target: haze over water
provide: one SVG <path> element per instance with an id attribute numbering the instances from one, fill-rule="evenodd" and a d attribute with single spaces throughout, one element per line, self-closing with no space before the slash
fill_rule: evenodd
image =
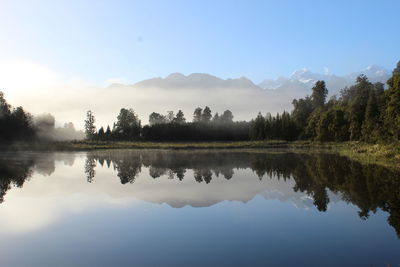
<path id="1" fill-rule="evenodd" d="M 259 150 L 240 151 L 182 150 L 111 150 L 79 153 L 0 153 L 1 194 L 0 215 L 0 257 L 2 266 L 202 266 L 207 265 L 230 266 L 240 265 L 257 266 L 382 266 L 399 263 L 399 173 L 374 165 L 362 165 L 349 159 L 331 154 L 315 154 L 280 152 L 267 152 Z"/>

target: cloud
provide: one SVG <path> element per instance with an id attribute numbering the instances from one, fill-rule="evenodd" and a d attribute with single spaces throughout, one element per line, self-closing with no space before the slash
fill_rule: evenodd
<path id="1" fill-rule="evenodd" d="M 6 98 L 11 105 L 16 106 L 22 106 L 28 111 L 33 114 L 51 113 L 56 116 L 57 125 L 61 125 L 65 122 L 73 121 L 74 109 L 71 110 L 71 120 L 68 114 L 68 104 L 70 101 L 64 102 L 68 99 L 87 97 L 82 91 L 82 88 L 88 87 L 88 84 L 76 77 L 66 77 L 46 66 L 29 61 L 15 60 L 13 61 L 0 61 L 0 90 L 4 92 Z"/>
<path id="2" fill-rule="evenodd" d="M 2 90 L 16 90 L 20 92 L 28 92 L 32 90 L 41 90 L 45 88 L 50 88 L 59 85 L 59 75 L 55 72 L 41 65 L 36 64 L 32 62 L 26 61 L 4 61 L 0 63 L 1 83 L 1 87 L 5 89 Z"/>

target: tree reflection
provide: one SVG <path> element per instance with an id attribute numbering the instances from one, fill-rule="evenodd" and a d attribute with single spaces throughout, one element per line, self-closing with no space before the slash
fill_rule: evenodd
<path id="1" fill-rule="evenodd" d="M 95 159 L 91 157 L 87 157 L 85 161 L 85 172 L 87 180 L 89 183 L 93 182 L 93 180 L 95 176 L 95 171 L 96 163 Z M 101 162 L 99 163 L 102 165 L 104 165 Z"/>
<path id="2" fill-rule="evenodd" d="M 400 187 L 399 172 L 376 165 L 363 165 L 347 158 L 332 154 L 282 153 L 268 153 L 257 151 L 248 152 L 244 151 L 195 151 L 167 151 L 163 150 L 145 151 L 135 151 L 112 153 L 95 153 L 88 155 L 101 163 L 111 161 L 122 183 L 133 183 L 138 174 L 143 166 L 149 169 L 149 175 L 154 178 L 165 176 L 171 179 L 178 179 L 182 181 L 187 174 L 187 170 L 191 170 L 195 182 L 210 184 L 212 180 L 222 176 L 228 180 L 234 178 L 235 169 L 243 169 L 250 168 L 260 180 L 267 178 L 288 180 L 292 178 L 295 182 L 294 191 L 304 193 L 311 197 L 316 208 L 322 212 L 327 211 L 329 202 L 328 191 L 339 194 L 344 201 L 356 205 L 359 209 L 359 217 L 366 220 L 371 213 L 375 213 L 379 209 L 389 213 L 388 223 L 395 228 L 400 237 Z"/>
<path id="3" fill-rule="evenodd" d="M 110 152 L 106 152 L 91 152 L 87 154 L 85 168 L 85 172 L 89 182 L 89 177 L 91 182 L 95 175 L 96 160 L 102 167 L 106 162 L 109 169 L 112 163 L 112 165 L 117 174 L 122 184 L 130 183 L 134 183 L 136 178 L 141 171 L 142 162 L 140 153 L 138 153 L 135 151 L 125 151 L 125 153 L 118 153 L 118 156 L 115 156 L 115 154 Z"/>
<path id="4" fill-rule="evenodd" d="M 361 219 L 368 219 L 370 215 L 381 209 L 389 214 L 388 222 L 396 231 L 400 238 L 400 172 L 377 165 L 364 165 L 346 158 L 332 154 L 283 153 L 267 153 L 260 151 L 178 151 L 156 150 L 151 151 L 141 150 L 127 150 L 125 151 L 98 151 L 88 152 L 85 162 L 84 170 L 87 181 L 92 182 L 96 175 L 96 168 L 102 167 L 113 169 L 122 184 L 133 184 L 144 167 L 148 169 L 150 177 L 155 178 L 164 177 L 181 181 L 185 179 L 205 184 L 212 190 L 212 184 L 219 179 L 238 179 L 239 169 L 250 169 L 261 181 L 267 179 L 290 180 L 294 181 L 293 191 L 303 193 L 309 196 L 313 201 L 314 206 L 321 212 L 327 211 L 329 205 L 331 192 L 339 196 L 343 201 L 356 205 L 359 209 L 358 213 Z M 67 166 L 74 163 L 74 154 L 28 153 L 23 155 L 17 154 L 9 155 L 4 153 L 0 158 L 0 203 L 4 201 L 5 195 L 13 186 L 22 187 L 27 179 L 35 172 L 42 175 L 51 175 L 56 168 L 55 161 L 63 161 Z"/>
<path id="5" fill-rule="evenodd" d="M 73 154 L 41 153 L 25 152 L 26 153 L 12 152 L 5 152 L 0 155 L 0 203 L 4 202 L 5 194 L 14 186 L 20 188 L 22 188 L 25 182 L 31 177 L 34 172 L 44 176 L 50 176 L 55 170 L 55 161 L 63 161 L 65 165 L 73 166 L 75 155 Z"/>
<path id="6" fill-rule="evenodd" d="M 21 160 L 17 161 L 7 158 L 1 158 L 0 161 L 0 203 L 2 203 L 7 192 L 13 186 L 22 187 L 27 178 L 31 176 L 32 172 L 32 168 L 34 164 L 33 160 L 30 158 L 24 158 Z"/>

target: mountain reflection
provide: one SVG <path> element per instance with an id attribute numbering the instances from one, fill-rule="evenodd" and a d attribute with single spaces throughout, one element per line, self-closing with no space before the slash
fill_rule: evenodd
<path id="1" fill-rule="evenodd" d="M 359 217 L 366 220 L 371 213 L 375 213 L 379 208 L 389 214 L 388 221 L 400 237 L 400 173 L 396 171 L 376 165 L 363 165 L 347 158 L 332 154 L 283 153 L 268 153 L 261 151 L 235 151 L 143 150 L 117 150 L 88 152 L 85 159 L 84 170 L 87 181 L 96 184 L 96 169 L 110 169 L 114 170 L 121 184 L 133 184 L 139 186 L 135 182 L 143 170 L 148 172 L 150 179 L 157 179 L 163 176 L 181 182 L 189 180 L 207 185 L 207 191 L 216 194 L 220 194 L 220 198 L 210 199 L 205 195 L 200 194 L 199 198 L 204 198 L 203 202 L 183 203 L 179 202 L 173 192 L 168 192 L 153 199 L 144 193 L 144 200 L 156 202 L 166 202 L 175 207 L 179 207 L 189 204 L 196 206 L 208 206 L 224 200 L 238 200 L 245 201 L 266 191 L 266 187 L 261 185 L 265 179 L 290 184 L 293 192 L 307 196 L 319 211 L 325 212 L 334 195 L 344 201 L 356 205 L 359 209 Z M 12 187 L 22 187 L 27 179 L 34 173 L 45 175 L 50 175 L 56 170 L 55 161 L 62 161 L 69 166 L 73 165 L 76 154 L 70 153 L 57 154 L 47 153 L 27 153 L 23 155 L 3 154 L 0 158 L 0 202 L 3 202 L 7 191 Z M 257 184 L 251 188 L 243 185 L 251 181 L 241 181 L 232 194 L 240 191 L 236 197 L 223 195 L 222 190 L 232 191 L 232 187 L 226 187 L 236 181 L 251 177 L 234 176 L 242 170 L 251 170 L 256 176 Z M 217 186 L 213 181 L 220 178 L 228 180 L 227 184 Z M 153 192 L 160 192 L 164 189 L 153 189 Z M 187 194 L 190 194 L 193 187 L 189 187 Z"/>

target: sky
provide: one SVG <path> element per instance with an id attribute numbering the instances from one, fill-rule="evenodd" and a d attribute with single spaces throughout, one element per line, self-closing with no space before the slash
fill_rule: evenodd
<path id="1" fill-rule="evenodd" d="M 81 80 L 93 84 L 103 84 L 108 81 L 132 83 L 153 77 L 164 77 L 173 72 L 188 74 L 197 72 L 208 73 L 224 78 L 247 77 L 257 83 L 266 78 L 275 78 L 288 75 L 295 70 L 305 67 L 321 73 L 327 68 L 338 75 L 362 69 L 375 63 L 391 70 L 400 58 L 398 47 L 400 42 L 398 14 L 400 1 L 284 1 L 152 1 L 81 1 L 51 1 L 10 1 L 0 0 L 0 62 L 29 62 L 48 68 L 68 78 Z"/>
<path id="2" fill-rule="evenodd" d="M 400 39 L 398 13 L 400 1 L 367 1 L 349 0 L 326 1 L 296 0 L 264 1 L 204 0 L 200 1 L 184 0 L 109 1 L 71 0 L 0 0 L 0 89 L 13 106 L 22 106 L 32 114 L 52 113 L 59 125 L 72 121 L 81 130 L 86 111 L 90 109 L 94 111 L 99 124 L 111 126 L 121 107 L 133 108 L 144 122 L 152 111 L 163 113 L 167 111 L 182 109 L 189 121 L 195 107 L 209 105 L 213 111 L 221 112 L 228 108 L 233 111 L 236 119 L 251 119 L 259 112 L 279 112 L 290 109 L 293 94 L 276 99 L 258 92 L 243 91 L 227 92 L 213 92 L 213 96 L 200 90 L 186 92 L 139 89 L 107 89 L 111 83 L 131 84 L 154 77 L 165 77 L 172 73 L 178 72 L 188 75 L 192 73 L 208 73 L 224 79 L 245 76 L 257 84 L 266 79 L 290 76 L 293 71 L 306 68 L 319 73 L 326 72 L 343 75 L 364 69 L 370 65 L 375 64 L 391 70 L 400 59 L 399 50 Z"/>

